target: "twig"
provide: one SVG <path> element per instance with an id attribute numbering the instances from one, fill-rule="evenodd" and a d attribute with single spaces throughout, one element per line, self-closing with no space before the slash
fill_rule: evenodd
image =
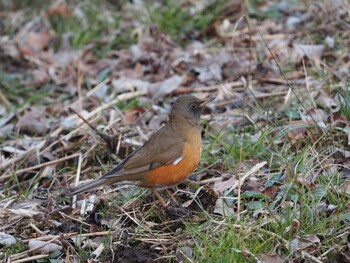
<path id="1" fill-rule="evenodd" d="M 45 139 L 37 145 L 30 148 L 24 152 L 20 154 L 15 157 L 3 162 L 0 166 L 0 170 L 3 169 L 5 169 L 12 164 L 14 164 L 19 161 L 24 159 L 34 153 L 38 150 L 45 146 L 46 143 L 46 139 Z M 50 133 L 50 137 L 55 137 L 61 133 L 63 129 L 63 126 L 62 126 L 58 128 L 51 134 Z M 0 178 L 1 180 L 1 176 Z"/>
<path id="2" fill-rule="evenodd" d="M 60 238 L 59 234 L 58 236 L 56 236 L 52 238 L 48 241 L 40 245 L 28 250 L 11 256 L 11 259 L 21 258 L 31 252 L 36 251 L 36 250 L 41 248 L 51 243 Z"/>
<path id="3" fill-rule="evenodd" d="M 30 223 L 29 226 L 33 228 L 38 234 L 42 235 L 42 231 L 35 226 L 34 224 Z"/>
<path id="4" fill-rule="evenodd" d="M 302 257 L 305 257 L 317 263 L 324 263 L 324 262 L 313 256 L 305 251 L 301 251 Z"/>
<path id="5" fill-rule="evenodd" d="M 83 154 L 79 153 L 78 166 L 76 174 L 75 182 L 75 186 L 78 186 L 80 180 L 81 168 L 82 159 L 82 155 Z M 75 209 L 76 207 L 77 195 L 74 195 L 72 198 L 72 208 Z"/>
<path id="6" fill-rule="evenodd" d="M 259 163 L 255 165 L 245 174 L 235 183 L 231 186 L 231 188 L 227 191 L 226 195 L 227 195 L 240 184 L 241 185 L 243 185 L 246 179 L 251 175 L 263 167 L 267 162 L 265 161 L 260 163 Z"/>
<path id="7" fill-rule="evenodd" d="M 91 227 L 91 224 L 89 224 L 85 222 L 70 216 L 65 214 L 66 213 L 64 213 L 60 211 L 57 212 L 63 217 L 65 217 L 77 222 L 78 222 L 85 225 L 89 227 Z"/>
<path id="8" fill-rule="evenodd" d="M 46 236 L 33 239 L 27 239 L 22 241 L 23 243 L 27 243 L 31 240 L 35 240 L 40 241 L 50 240 L 52 238 L 59 238 L 66 239 L 74 237 L 85 237 L 98 236 L 102 236 L 107 235 L 111 233 L 111 231 L 100 231 L 102 232 L 87 233 L 83 234 L 77 233 L 72 233 L 60 235 L 50 236 Z"/>
<path id="9" fill-rule="evenodd" d="M 126 100 L 139 96 L 146 95 L 148 91 L 135 91 L 137 92 L 132 92 L 126 93 L 119 95 L 116 99 L 112 101 L 108 104 L 103 105 L 89 113 L 86 119 L 90 118 L 96 114 L 106 109 L 112 105 L 124 100 Z M 47 140 L 43 140 L 42 142 L 15 157 L 3 162 L 0 166 L 0 170 L 5 169 L 12 164 L 14 164 L 19 161 L 36 152 L 45 146 Z M 40 152 L 40 154 L 42 154 L 62 140 L 66 138 L 68 138 L 73 135 L 79 131 L 81 127 L 79 127 L 50 145 Z M 56 129 L 53 133 L 50 134 L 50 137 L 55 137 L 59 135 L 65 127 L 61 126 L 60 127 Z M 0 176 L 0 180 L 2 179 Z"/>
<path id="10" fill-rule="evenodd" d="M 11 108 L 11 104 L 7 99 L 5 95 L 1 92 L 1 89 L 0 92 L 0 100 L 9 108 Z"/>
<path id="11" fill-rule="evenodd" d="M 110 78 L 107 78 L 105 79 L 94 87 L 93 89 L 87 92 L 86 97 L 89 97 L 96 93 L 96 91 L 103 87 L 105 85 L 109 82 L 110 82 Z"/>
<path id="12" fill-rule="evenodd" d="M 118 144 L 118 141 L 116 141 L 116 138 L 108 135 L 98 130 L 92 125 L 82 116 L 76 111 L 73 108 L 69 107 L 69 110 L 76 114 L 83 122 L 87 125 L 97 134 L 107 143 L 109 149 L 113 150 L 115 149 L 117 144 Z"/>
<path id="13" fill-rule="evenodd" d="M 122 212 L 136 224 L 139 226 L 140 226 L 140 223 L 138 219 L 137 221 L 137 219 L 130 216 L 129 213 L 126 212 L 122 207 L 118 206 L 117 206 Z"/>
<path id="14" fill-rule="evenodd" d="M 11 263 L 19 263 L 32 261 L 45 258 L 49 257 L 49 254 L 39 254 L 41 255 L 30 256 L 32 257 L 27 257 L 22 259 L 11 261 Z"/>
<path id="15" fill-rule="evenodd" d="M 33 166 L 26 168 L 18 170 L 14 173 L 17 175 L 22 174 L 29 171 L 37 169 L 54 164 L 68 160 L 79 156 L 79 154 L 74 154 L 69 156 L 68 156 L 55 160 L 47 162 L 34 166 Z M 0 177 L 0 180 L 4 180 L 9 178 L 13 175 L 11 174 L 5 174 Z"/>

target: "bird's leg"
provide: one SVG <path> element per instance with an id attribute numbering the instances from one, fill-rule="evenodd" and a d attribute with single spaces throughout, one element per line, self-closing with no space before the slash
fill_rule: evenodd
<path id="1" fill-rule="evenodd" d="M 164 208 L 168 207 L 167 206 L 164 200 L 157 191 L 153 188 L 151 188 L 151 189 L 153 193 L 158 199 L 163 207 Z"/>
<path id="2" fill-rule="evenodd" d="M 169 199 L 172 199 L 170 200 L 174 203 L 178 203 L 174 196 L 171 192 L 166 189 L 165 190 L 165 191 Z"/>

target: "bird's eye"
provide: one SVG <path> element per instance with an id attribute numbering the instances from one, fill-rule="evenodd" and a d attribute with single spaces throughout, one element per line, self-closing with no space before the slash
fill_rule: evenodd
<path id="1" fill-rule="evenodd" d="M 196 103 L 192 103 L 190 106 L 191 109 L 197 109 L 198 105 Z"/>

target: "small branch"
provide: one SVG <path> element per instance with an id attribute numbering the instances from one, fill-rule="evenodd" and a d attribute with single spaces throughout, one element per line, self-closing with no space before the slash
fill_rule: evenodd
<path id="1" fill-rule="evenodd" d="M 8 107 L 6 108 L 11 108 L 11 104 L 7 99 L 5 95 L 1 92 L 1 89 L 0 92 L 0 101 L 1 101 Z"/>
<path id="2" fill-rule="evenodd" d="M 75 186 L 77 186 L 79 184 L 81 171 L 82 155 L 80 152 L 79 156 L 77 172 L 76 171 Z M 72 201 L 72 208 L 75 209 L 76 207 L 77 196 L 75 195 L 74 194 Z"/>
<path id="3" fill-rule="evenodd" d="M 59 234 L 58 236 L 53 237 L 48 241 L 40 245 L 28 250 L 14 255 L 10 257 L 11 259 L 22 258 L 24 256 L 28 255 L 28 253 L 35 251 L 55 241 L 60 238 Z"/>
<path id="4" fill-rule="evenodd" d="M 49 257 L 49 254 L 40 254 L 42 255 L 37 255 L 29 257 L 28 257 L 18 260 L 11 261 L 11 263 L 20 263 L 32 261 L 45 258 Z"/>
<path id="5" fill-rule="evenodd" d="M 228 194 L 239 185 L 243 185 L 246 179 L 253 174 L 263 167 L 267 162 L 265 161 L 260 163 L 259 163 L 255 165 L 245 174 L 235 183 L 232 186 L 227 192 L 226 195 Z"/>
<path id="6" fill-rule="evenodd" d="M 34 170 L 47 166 L 55 164 L 61 162 L 78 157 L 80 155 L 78 154 L 72 154 L 74 155 L 67 156 L 62 158 L 47 162 L 41 164 L 26 168 L 17 170 L 15 173 L 17 175 L 22 174 L 26 172 Z M 5 174 L 0 177 L 0 181 L 6 180 L 12 176 L 12 174 Z"/>
<path id="7" fill-rule="evenodd" d="M 52 236 L 45 236 L 33 239 L 29 239 L 23 240 L 23 243 L 27 243 L 31 240 L 44 241 L 56 238 L 55 240 L 58 238 L 66 239 L 76 237 L 85 237 L 98 236 L 102 236 L 107 235 L 111 233 L 111 231 L 103 231 L 99 232 L 89 233 L 82 234 L 76 233 L 72 233 L 60 235 Z"/>
<path id="8" fill-rule="evenodd" d="M 107 143 L 108 147 L 111 151 L 115 151 L 114 150 L 118 144 L 118 138 L 113 137 L 101 132 L 98 130 L 92 125 L 81 115 L 76 111 L 73 108 L 69 107 L 69 110 L 74 113 L 86 124 L 97 134 Z"/>

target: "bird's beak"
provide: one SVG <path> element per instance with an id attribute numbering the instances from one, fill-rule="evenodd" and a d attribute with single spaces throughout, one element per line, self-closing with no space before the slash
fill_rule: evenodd
<path id="1" fill-rule="evenodd" d="M 210 97 L 204 100 L 199 105 L 199 107 L 204 107 L 209 103 L 213 101 L 216 97 Z"/>

